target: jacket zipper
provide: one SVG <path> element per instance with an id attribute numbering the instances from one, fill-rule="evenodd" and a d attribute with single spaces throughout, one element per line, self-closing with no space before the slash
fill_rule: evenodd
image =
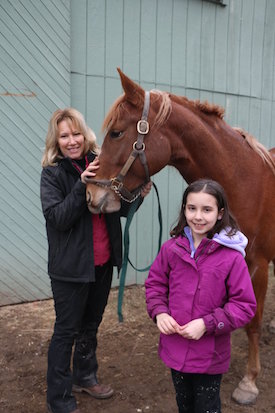
<path id="1" fill-rule="evenodd" d="M 194 260 L 197 264 L 197 262 L 198 260 L 205 251 L 205 250 L 211 241 L 210 239 L 209 239 L 205 246 L 203 248 L 198 255 Z M 191 250 L 187 248 L 183 245 L 182 245 L 176 241 L 176 245 L 180 247 L 181 248 L 185 249 L 189 254 L 191 254 Z"/>
<path id="2" fill-rule="evenodd" d="M 197 263 L 199 258 L 201 257 L 202 254 L 203 256 L 203 252 L 204 254 L 206 248 L 209 244 L 211 240 L 208 240 L 208 242 L 206 244 L 195 259 L 196 264 Z"/>

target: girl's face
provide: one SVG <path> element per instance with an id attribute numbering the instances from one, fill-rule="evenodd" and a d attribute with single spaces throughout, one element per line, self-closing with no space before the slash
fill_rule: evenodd
<path id="1" fill-rule="evenodd" d="M 84 152 L 84 137 L 74 126 L 69 124 L 65 119 L 58 124 L 58 139 L 57 139 L 60 150 L 64 157 L 68 157 L 72 159 L 82 159 Z"/>
<path id="2" fill-rule="evenodd" d="M 196 247 L 202 239 L 206 237 L 208 232 L 213 228 L 219 218 L 220 220 L 222 216 L 222 210 L 218 212 L 218 208 L 216 198 L 212 195 L 208 194 L 204 192 L 200 192 L 196 193 L 189 193 L 187 197 L 185 208 L 185 214 L 186 220 L 188 225 L 191 229 L 194 241 Z"/>

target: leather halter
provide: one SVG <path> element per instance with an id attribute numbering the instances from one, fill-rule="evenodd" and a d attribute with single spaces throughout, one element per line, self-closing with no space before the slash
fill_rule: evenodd
<path id="1" fill-rule="evenodd" d="M 150 103 L 150 92 L 145 90 L 145 94 L 144 105 L 143 110 L 141 118 L 137 123 L 137 133 L 138 131 L 137 140 L 134 142 L 132 151 L 130 155 L 121 170 L 117 176 L 108 180 L 87 179 L 86 181 L 90 183 L 95 184 L 101 187 L 112 189 L 120 198 L 129 203 L 134 202 L 138 197 L 144 184 L 132 192 L 131 192 L 124 186 L 123 181 L 129 170 L 138 156 L 145 170 L 146 177 L 145 184 L 150 181 L 150 177 L 149 172 L 147 161 L 145 153 L 145 146 L 144 139 L 145 135 L 149 133 L 149 124 L 147 120 L 149 111 Z"/>

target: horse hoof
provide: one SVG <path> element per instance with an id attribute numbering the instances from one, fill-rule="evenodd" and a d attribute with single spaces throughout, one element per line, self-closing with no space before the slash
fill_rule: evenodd
<path id="1" fill-rule="evenodd" d="M 239 404 L 244 405 L 250 405 L 255 403 L 259 392 L 255 384 L 250 381 L 245 377 L 244 377 L 232 394 L 232 399 Z"/>

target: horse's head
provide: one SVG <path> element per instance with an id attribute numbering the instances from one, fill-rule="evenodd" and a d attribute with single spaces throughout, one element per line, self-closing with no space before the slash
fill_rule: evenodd
<path id="1" fill-rule="evenodd" d="M 139 190 L 150 177 L 161 169 L 170 161 L 170 148 L 168 140 L 163 136 L 163 131 L 160 127 L 169 116 L 171 109 L 169 95 L 163 92 L 147 92 L 126 76 L 118 68 L 124 93 L 115 101 L 105 119 L 103 125 L 105 135 L 99 158 L 100 166 L 95 178 L 90 180 L 87 184 L 87 202 L 91 213 L 107 213 L 116 211 L 120 209 L 120 197 L 131 202 L 139 193 Z"/>

